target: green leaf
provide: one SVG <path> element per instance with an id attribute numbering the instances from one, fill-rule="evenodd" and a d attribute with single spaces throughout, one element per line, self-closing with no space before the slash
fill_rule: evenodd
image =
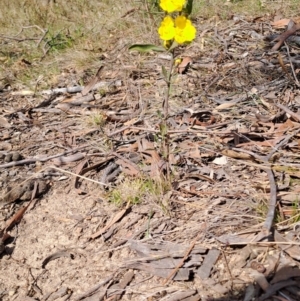
<path id="1" fill-rule="evenodd" d="M 171 46 L 168 50 L 168 52 L 172 52 L 170 51 L 172 50 L 178 46 L 178 43 L 174 40 Z"/>
<path id="2" fill-rule="evenodd" d="M 162 72 L 166 82 L 168 82 L 169 78 L 168 80 L 168 73 L 165 67 L 163 65 L 162 68 Z"/>
<path id="3" fill-rule="evenodd" d="M 129 47 L 129 50 L 132 51 L 147 52 L 155 51 L 158 52 L 162 52 L 166 50 L 163 47 L 150 44 L 134 44 Z"/>
<path id="4" fill-rule="evenodd" d="M 187 14 L 190 15 L 192 11 L 193 5 L 193 0 L 188 0 L 185 8 Z"/>

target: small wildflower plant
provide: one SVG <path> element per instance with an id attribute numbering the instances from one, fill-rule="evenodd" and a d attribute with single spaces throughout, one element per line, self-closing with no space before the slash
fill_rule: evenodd
<path id="1" fill-rule="evenodd" d="M 169 163 L 169 139 L 167 123 L 169 107 L 169 100 L 174 63 L 178 65 L 178 58 L 176 61 L 174 51 L 177 46 L 187 44 L 193 41 L 196 36 L 196 29 L 189 18 L 192 11 L 193 0 L 159 0 L 159 6 L 164 12 L 164 16 L 158 29 L 159 36 L 162 41 L 162 46 L 160 46 L 149 44 L 136 44 L 129 47 L 129 50 L 136 50 L 142 52 L 147 52 L 154 51 L 158 52 L 165 51 L 171 55 L 171 60 L 169 70 L 168 72 L 164 66 L 162 66 L 162 72 L 167 85 L 167 89 L 163 103 L 163 109 L 164 115 L 161 124 L 160 131 L 162 138 L 162 148 L 164 156 L 167 162 L 167 178 L 170 179 Z"/>
<path id="2" fill-rule="evenodd" d="M 136 50 L 141 52 L 158 51 L 156 52 L 167 50 L 171 51 L 173 49 L 177 46 L 181 44 L 189 43 L 195 39 L 196 35 L 196 29 L 189 18 L 192 10 L 193 0 L 159 0 L 159 7 L 166 13 L 158 29 L 158 33 L 163 43 L 164 48 L 155 45 L 147 44 L 135 44 L 129 47 L 130 50 Z"/>

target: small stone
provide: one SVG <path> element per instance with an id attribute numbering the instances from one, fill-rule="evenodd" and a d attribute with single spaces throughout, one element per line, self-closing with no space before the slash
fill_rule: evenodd
<path id="1" fill-rule="evenodd" d="M 10 290 L 8 293 L 8 294 L 10 297 L 14 295 L 16 291 L 14 290 Z"/>
<path id="2" fill-rule="evenodd" d="M 12 161 L 20 161 L 22 158 L 21 154 L 18 152 L 13 152 L 12 155 Z"/>
<path id="3" fill-rule="evenodd" d="M 6 155 L 4 159 L 4 161 L 8 163 L 12 161 L 12 154 L 10 153 Z"/>
<path id="4" fill-rule="evenodd" d="M 9 176 L 12 177 L 16 175 L 17 174 L 17 170 L 12 170 L 10 171 L 9 172 Z"/>

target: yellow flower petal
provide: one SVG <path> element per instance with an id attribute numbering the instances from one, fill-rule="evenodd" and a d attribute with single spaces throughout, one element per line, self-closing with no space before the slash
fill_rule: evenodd
<path id="1" fill-rule="evenodd" d="M 183 8 L 185 4 L 186 0 L 160 0 L 160 7 L 165 11 L 169 13 L 171 13 L 175 11 L 182 11 Z"/>
<path id="2" fill-rule="evenodd" d="M 159 26 L 158 32 L 160 36 L 161 39 L 166 41 L 171 40 L 174 38 L 175 32 L 174 21 L 172 17 L 168 16 L 166 16 L 161 23 L 160 28 Z"/>
<path id="3" fill-rule="evenodd" d="M 180 44 L 184 44 L 182 43 L 193 41 L 191 40 L 195 39 L 196 33 L 196 29 L 193 25 L 190 20 L 183 16 L 178 16 L 175 20 L 175 34 L 174 38 L 177 43 Z"/>
<path id="4" fill-rule="evenodd" d="M 175 24 L 177 28 L 178 27 L 182 29 L 186 26 L 187 20 L 188 19 L 184 16 L 177 16 L 175 20 Z"/>

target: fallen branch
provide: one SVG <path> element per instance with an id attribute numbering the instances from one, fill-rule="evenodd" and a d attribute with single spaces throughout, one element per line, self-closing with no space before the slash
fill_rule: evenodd
<path id="1" fill-rule="evenodd" d="M 45 162 L 55 158 L 61 157 L 67 154 L 78 151 L 78 150 L 86 148 L 89 145 L 86 145 L 78 147 L 77 148 L 66 151 L 62 153 L 47 157 L 39 158 L 37 157 L 25 159 L 23 160 L 15 161 L 0 165 L 0 168 L 4 168 L 16 166 L 38 162 Z"/>
<path id="2" fill-rule="evenodd" d="M 288 114 L 292 116 L 295 120 L 299 122 L 300 120 L 300 115 L 297 113 L 295 113 L 285 106 L 279 103 L 274 103 L 275 105 L 276 106 L 281 109 L 285 111 Z"/>
<path id="3" fill-rule="evenodd" d="M 59 88 L 49 90 L 45 90 L 40 93 L 44 94 L 48 94 L 48 95 L 60 93 L 76 93 L 84 91 L 84 89 L 87 87 L 81 86 L 73 86 L 75 87 Z M 120 80 L 115 80 L 110 82 L 102 81 L 101 81 L 95 84 L 94 85 L 91 89 L 91 90 L 95 90 L 100 89 L 105 87 L 114 86 L 119 87 L 123 85 L 122 81 Z"/>
<path id="4" fill-rule="evenodd" d="M 272 51 L 276 51 L 282 46 L 286 39 L 290 37 L 292 35 L 296 33 L 296 31 L 300 29 L 300 24 L 294 24 L 292 28 L 286 31 L 280 35 L 275 39 L 272 41 L 279 41 L 272 47 Z"/>
<path id="5" fill-rule="evenodd" d="M 78 93 L 84 91 L 85 87 L 86 86 L 72 86 L 74 87 L 57 88 L 48 90 L 44 90 L 40 92 L 41 94 L 50 95 L 60 94 L 69 93 Z M 95 90 L 107 87 L 113 86 L 117 87 L 121 87 L 123 84 L 121 80 L 116 80 L 109 82 L 105 81 L 101 81 L 94 85 L 92 89 L 90 90 Z M 34 91 L 22 90 L 24 91 L 19 91 L 11 92 L 11 95 L 32 95 L 36 93 Z"/>

